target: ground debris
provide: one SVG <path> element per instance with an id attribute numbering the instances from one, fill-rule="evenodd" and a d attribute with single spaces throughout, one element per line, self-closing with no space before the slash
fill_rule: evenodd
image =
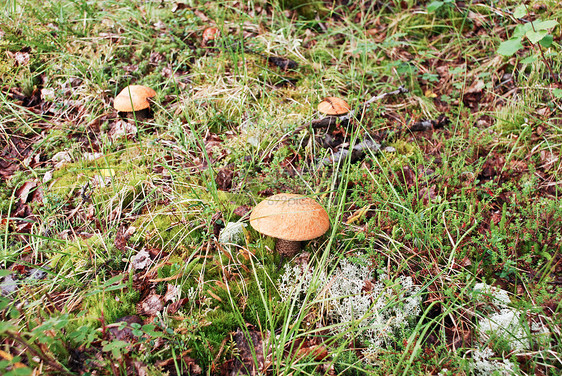
<path id="1" fill-rule="evenodd" d="M 232 181 L 234 176 L 234 172 L 231 170 L 225 167 L 220 169 L 217 174 L 215 180 L 219 189 L 225 191 L 229 191 L 232 187 Z"/>
<path id="2" fill-rule="evenodd" d="M 445 115 L 441 114 L 437 119 L 433 120 L 424 120 L 416 122 L 408 128 L 411 131 L 424 131 L 441 128 L 449 124 L 449 119 Z"/>
<path id="3" fill-rule="evenodd" d="M 190 349 L 182 353 L 180 357 L 175 357 L 160 361 L 158 361 L 154 364 L 159 368 L 160 368 L 169 375 L 172 376 L 176 375 L 177 376 L 194 376 L 202 374 L 203 370 L 196 362 L 195 360 L 188 356 Z M 177 373 L 177 369 L 176 365 L 180 363 L 184 365 L 184 372 L 180 374 Z"/>
<path id="4" fill-rule="evenodd" d="M 331 165 L 338 164 L 345 159 L 351 154 L 351 162 L 354 163 L 358 161 L 363 158 L 367 152 L 379 153 L 381 149 L 381 145 L 371 139 L 368 139 L 353 146 L 352 150 L 342 148 L 336 152 L 332 155 L 323 159 L 316 163 L 316 168 L 320 168 L 327 165 Z"/>
<path id="5" fill-rule="evenodd" d="M 294 70 L 298 68 L 298 63 L 290 59 L 284 57 L 274 56 L 270 56 L 267 58 L 269 63 L 278 67 L 282 70 L 285 71 L 290 70 Z"/>
<path id="6" fill-rule="evenodd" d="M 247 329 L 243 331 L 239 328 L 233 335 L 233 339 L 236 344 L 239 355 L 235 359 L 227 362 L 227 364 L 231 363 L 232 365 L 227 375 L 231 376 L 246 375 L 252 375 L 252 376 L 264 373 L 266 370 L 266 359 L 269 354 L 263 354 L 269 339 L 269 333 L 264 340 L 261 333 L 252 326 L 248 324 Z"/>
<path id="7" fill-rule="evenodd" d="M 139 314 L 150 316 L 156 316 L 158 312 L 160 312 L 164 309 L 163 300 L 162 296 L 154 293 L 146 297 L 142 302 L 137 305 L 137 310 Z"/>
<path id="8" fill-rule="evenodd" d="M 115 323 L 107 326 L 108 330 L 107 332 L 110 340 L 116 340 L 130 342 L 137 342 L 138 337 L 133 334 L 133 328 L 130 324 L 143 324 L 143 320 L 139 316 L 135 315 L 129 315 L 117 319 Z"/>
<path id="9" fill-rule="evenodd" d="M 17 291 L 18 289 L 18 285 L 17 281 L 13 278 L 13 274 L 9 274 L 5 276 L 4 276 L 0 282 L 0 292 L 2 296 L 7 296 Z"/>
<path id="10" fill-rule="evenodd" d="M 135 270 L 141 270 L 146 268 L 151 262 L 152 261 L 150 255 L 147 251 L 143 249 L 143 250 L 139 251 L 136 255 L 132 257 L 131 262 L 131 268 Z"/>

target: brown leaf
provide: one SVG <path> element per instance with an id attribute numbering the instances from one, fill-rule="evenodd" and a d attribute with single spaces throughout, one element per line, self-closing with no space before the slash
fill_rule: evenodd
<path id="1" fill-rule="evenodd" d="M 167 284 L 167 290 L 164 296 L 164 300 L 165 302 L 170 301 L 175 302 L 179 297 L 181 293 L 179 285 Z"/>
<path id="2" fill-rule="evenodd" d="M 235 173 L 226 167 L 221 169 L 218 172 L 215 180 L 219 189 L 225 191 L 229 191 L 232 187 L 232 181 Z"/>
<path id="3" fill-rule="evenodd" d="M 141 314 L 151 316 L 155 316 L 157 313 L 162 311 L 164 307 L 162 301 L 162 296 L 157 294 L 152 294 L 147 297 L 140 303 L 137 306 L 137 311 Z"/>
<path id="4" fill-rule="evenodd" d="M 193 11 L 195 15 L 196 15 L 200 18 L 202 22 L 207 23 L 208 23 L 210 19 L 206 16 L 206 14 L 201 11 L 197 9 L 194 9 Z"/>
<path id="5" fill-rule="evenodd" d="M 21 49 L 21 50 L 14 53 L 7 50 L 7 54 L 14 60 L 14 65 L 17 67 L 28 65 L 30 60 L 30 54 L 28 53 L 32 50 L 29 47 L 25 47 Z"/>
<path id="6" fill-rule="evenodd" d="M 464 267 L 468 267 L 472 265 L 472 263 L 470 259 L 466 256 L 461 260 L 460 265 Z"/>
<path id="7" fill-rule="evenodd" d="M 250 212 L 251 208 L 250 206 L 246 205 L 241 205 L 243 206 L 239 206 L 234 210 L 233 214 L 238 216 L 243 217 Z"/>
<path id="8" fill-rule="evenodd" d="M 399 181 L 405 185 L 409 186 L 413 186 L 416 178 L 416 175 L 414 171 L 408 166 L 403 166 L 402 171 L 398 171 L 396 174 Z"/>
<path id="9" fill-rule="evenodd" d="M 188 5 L 182 2 L 175 2 L 172 8 L 172 12 L 174 13 L 180 10 L 188 8 Z"/>
<path id="10" fill-rule="evenodd" d="M 173 315 L 174 314 L 183 306 L 189 301 L 188 298 L 182 298 L 172 303 L 167 307 L 167 311 L 169 315 Z"/>
<path id="11" fill-rule="evenodd" d="M 463 103 L 468 107 L 474 110 L 477 110 L 481 99 L 483 95 L 483 91 L 485 87 L 485 83 L 481 80 L 475 80 L 472 84 L 466 91 L 463 97 Z"/>
<path id="12" fill-rule="evenodd" d="M 20 187 L 16 193 L 19 198 L 21 203 L 24 204 L 28 202 L 28 198 L 30 198 L 30 193 L 33 189 L 37 187 L 37 183 L 34 181 L 26 181 L 22 187 Z"/>
<path id="13" fill-rule="evenodd" d="M 170 358 L 165 360 L 156 361 L 155 365 L 160 368 L 162 368 L 162 371 L 168 372 L 168 374 L 175 375 L 176 369 L 176 364 L 181 363 L 184 367 L 185 375 L 200 375 L 203 371 L 201 367 L 197 365 L 195 360 L 191 358 L 187 355 L 191 350 L 186 350 L 181 354 L 181 358 L 175 357 Z"/>
<path id="14" fill-rule="evenodd" d="M 256 375 L 265 372 L 265 360 L 268 354 L 264 354 L 264 340 L 260 332 L 258 331 L 252 326 L 248 324 L 247 331 L 237 330 L 233 337 L 233 339 L 239 352 L 239 356 L 235 360 L 228 374 L 229 376 L 246 375 Z M 255 354 L 256 364 L 253 354 Z M 267 335 L 266 340 L 268 340 Z"/>
<path id="15" fill-rule="evenodd" d="M 131 260 L 131 267 L 135 270 L 141 270 L 146 268 L 150 263 L 152 261 L 150 255 L 147 251 L 143 249 L 143 250 L 139 251 Z"/>
<path id="16" fill-rule="evenodd" d="M 149 374 L 147 365 L 142 362 L 138 360 L 136 360 L 131 363 L 133 364 L 135 371 L 135 375 L 140 376 L 148 376 Z"/>
<path id="17" fill-rule="evenodd" d="M 127 247 L 127 242 L 130 236 L 126 231 L 124 226 L 122 226 L 118 229 L 114 242 L 114 244 L 117 249 L 121 251 L 125 251 Z"/>
<path id="18" fill-rule="evenodd" d="M 428 188 L 424 187 L 419 191 L 419 195 L 424 205 L 427 205 L 436 199 L 437 195 L 435 191 L 436 190 L 436 186 L 434 185 Z"/>
<path id="19" fill-rule="evenodd" d="M 297 355 L 298 358 L 301 359 L 308 356 L 312 355 L 316 361 L 321 361 L 328 357 L 329 355 L 327 348 L 321 345 L 312 345 L 314 346 L 304 347 L 299 349 Z"/>

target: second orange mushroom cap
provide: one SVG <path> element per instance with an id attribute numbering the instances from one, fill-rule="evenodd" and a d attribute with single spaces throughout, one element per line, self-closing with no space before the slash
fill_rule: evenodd
<path id="1" fill-rule="evenodd" d="M 318 107 L 318 111 L 328 115 L 343 115 L 349 112 L 351 108 L 347 102 L 342 99 L 335 97 L 327 97 L 319 103 Z"/>
<path id="2" fill-rule="evenodd" d="M 128 112 L 139 111 L 150 107 L 149 98 L 156 96 L 156 92 L 152 89 L 148 87 L 140 85 L 129 85 L 122 90 L 115 98 L 114 103 L 114 108 L 120 112 Z"/>

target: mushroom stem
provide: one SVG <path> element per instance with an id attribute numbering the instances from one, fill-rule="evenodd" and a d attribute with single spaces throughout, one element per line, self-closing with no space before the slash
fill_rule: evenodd
<path id="1" fill-rule="evenodd" d="M 282 259 L 286 257 L 287 258 L 291 258 L 299 252 L 301 248 L 301 241 L 292 241 L 281 239 L 277 239 L 275 250 L 281 255 Z"/>
<path id="2" fill-rule="evenodd" d="M 132 121 L 144 121 L 150 118 L 151 117 L 151 113 L 149 108 L 145 108 L 147 109 L 138 110 L 133 112 L 118 112 L 119 116 L 123 118 L 128 119 Z"/>

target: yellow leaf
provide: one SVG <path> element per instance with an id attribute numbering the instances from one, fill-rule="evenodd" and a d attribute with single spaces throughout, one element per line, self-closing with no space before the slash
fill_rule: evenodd
<path id="1" fill-rule="evenodd" d="M 437 94 L 436 94 L 430 90 L 429 89 L 425 91 L 425 96 L 429 98 L 436 98 L 437 96 Z"/>

